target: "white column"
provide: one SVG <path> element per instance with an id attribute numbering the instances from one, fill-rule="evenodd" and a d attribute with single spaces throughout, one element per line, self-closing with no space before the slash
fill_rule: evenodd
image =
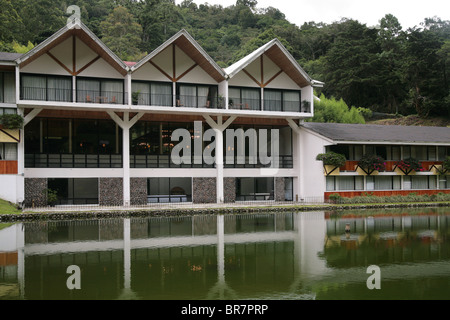
<path id="1" fill-rule="evenodd" d="M 215 134 L 216 148 L 215 150 L 216 162 L 217 175 L 216 188 L 217 203 L 224 203 L 224 176 L 223 169 L 224 171 L 223 152 L 223 131 L 214 127 Z"/>
<path id="2" fill-rule="evenodd" d="M 129 112 L 124 112 L 124 122 L 125 124 L 122 129 L 123 129 L 123 198 L 124 206 L 129 206 L 131 197 L 130 194 L 130 143 L 130 138 L 129 131 L 130 133 L 129 116 Z"/>
<path id="3" fill-rule="evenodd" d="M 216 189 L 216 195 L 217 203 L 224 203 L 224 182 L 223 180 L 224 176 L 223 169 L 224 171 L 223 152 L 223 131 L 237 118 L 234 116 L 229 117 L 225 123 L 223 123 L 222 116 L 217 116 L 217 123 L 208 115 L 204 115 L 205 120 L 211 127 L 215 132 L 215 139 L 216 143 L 215 152 L 215 161 L 217 173 Z"/>
<path id="4" fill-rule="evenodd" d="M 129 206 L 131 198 L 130 193 L 130 131 L 131 127 L 145 114 L 141 112 L 139 113 L 132 119 L 129 119 L 129 112 L 124 112 L 123 120 L 115 113 L 111 111 L 107 111 L 110 117 L 122 128 L 123 132 L 122 136 L 123 138 L 122 144 L 123 148 L 123 206 Z"/>
<path id="5" fill-rule="evenodd" d="M 127 103 L 130 107 L 132 104 L 132 83 L 131 74 L 129 73 L 128 72 L 126 80 L 127 82 L 127 99 L 128 99 Z"/>

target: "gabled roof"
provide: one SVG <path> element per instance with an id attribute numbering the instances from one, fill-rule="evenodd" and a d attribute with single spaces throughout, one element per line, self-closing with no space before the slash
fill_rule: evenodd
<path id="1" fill-rule="evenodd" d="M 300 66 L 278 39 L 273 39 L 264 45 L 243 58 L 232 65 L 225 69 L 226 74 L 231 78 L 241 71 L 254 61 L 259 57 L 264 54 L 268 57 L 282 70 L 298 85 L 302 87 L 309 85 L 316 86 L 322 86 L 323 83 L 312 79 Z"/>
<path id="2" fill-rule="evenodd" d="M 128 73 L 128 69 L 125 63 L 115 54 L 85 25 L 78 19 L 73 19 L 71 23 L 66 25 L 44 41 L 25 54 L 19 57 L 16 61 L 22 68 L 38 58 L 70 37 L 75 36 L 79 38 L 88 45 L 91 49 L 112 66 L 120 73 L 124 76 Z"/>
<path id="3" fill-rule="evenodd" d="M 319 134 L 336 142 L 369 142 L 414 144 L 420 143 L 429 144 L 443 144 L 450 145 L 450 127 L 409 126 L 389 125 L 353 124 L 331 123 L 320 123 L 304 122 L 301 126 Z"/>
<path id="4" fill-rule="evenodd" d="M 176 45 L 180 48 L 194 61 L 214 79 L 218 82 L 225 80 L 226 76 L 223 70 L 217 64 L 184 28 L 170 38 L 131 68 L 132 72 L 136 70 L 160 53 L 165 49 L 172 44 Z"/>

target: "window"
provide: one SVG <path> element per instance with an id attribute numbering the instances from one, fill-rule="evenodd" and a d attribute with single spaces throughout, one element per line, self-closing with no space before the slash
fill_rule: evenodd
<path id="1" fill-rule="evenodd" d="M 124 80 L 107 79 L 85 78 L 77 78 L 77 102 L 95 103 L 124 104 Z"/>
<path id="2" fill-rule="evenodd" d="M 64 76 L 41 75 L 27 74 L 21 74 L 21 98 L 25 100 L 55 101 L 68 102 L 72 102 L 72 77 Z"/>
<path id="3" fill-rule="evenodd" d="M 264 91 L 264 111 L 276 111 L 297 112 L 301 112 L 301 91 L 286 90 L 266 89 Z"/>
<path id="4" fill-rule="evenodd" d="M 173 106 L 172 95 L 172 83 L 158 82 L 154 82 L 134 81 L 132 84 L 132 103 L 136 105 L 166 106 Z"/>
<path id="5" fill-rule="evenodd" d="M 218 87 L 211 85 L 204 85 L 182 84 L 177 84 L 177 102 L 176 106 L 179 107 L 207 108 L 217 108 L 218 102 Z"/>
<path id="6" fill-rule="evenodd" d="M 236 200 L 239 201 L 265 200 L 274 200 L 274 178 L 236 178 Z"/>
<path id="7" fill-rule="evenodd" d="M 16 98 L 15 97 L 16 92 L 15 91 L 15 74 L 12 72 L 0 72 L 0 103 L 15 103 Z"/>
<path id="8" fill-rule="evenodd" d="M 192 178 L 147 178 L 147 185 L 148 203 L 169 202 L 192 202 Z"/>
<path id="9" fill-rule="evenodd" d="M 17 150 L 17 144 L 15 143 L 0 143 L 0 160 L 10 160 L 14 161 L 18 159 Z"/>
<path id="10" fill-rule="evenodd" d="M 58 198 L 58 204 L 64 205 L 81 204 L 98 204 L 98 178 L 56 178 L 54 179 L 48 179 L 48 188 L 52 190 L 56 191 Z"/>
<path id="11" fill-rule="evenodd" d="M 229 109 L 254 110 L 261 110 L 261 90 L 258 88 L 249 88 L 229 87 Z"/>

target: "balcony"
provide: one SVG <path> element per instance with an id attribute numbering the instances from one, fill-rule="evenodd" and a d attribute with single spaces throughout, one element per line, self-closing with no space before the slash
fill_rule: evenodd
<path id="1" fill-rule="evenodd" d="M 21 100 L 42 101 L 67 102 L 87 103 L 106 104 L 125 104 L 127 94 L 122 91 L 107 91 L 85 90 L 76 90 L 76 101 L 73 101 L 73 89 L 56 89 L 29 87 L 21 87 L 20 96 Z"/>
<path id="2" fill-rule="evenodd" d="M 25 154 L 25 167 L 28 168 L 123 168 L 122 155 L 118 154 Z"/>

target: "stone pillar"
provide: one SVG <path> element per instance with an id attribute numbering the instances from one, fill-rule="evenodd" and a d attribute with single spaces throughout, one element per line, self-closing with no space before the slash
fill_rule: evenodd
<path id="1" fill-rule="evenodd" d="M 234 203 L 236 200 L 236 178 L 224 178 L 224 202 L 227 203 Z"/>
<path id="2" fill-rule="evenodd" d="M 24 199 L 26 207 L 39 207 L 48 205 L 47 200 L 47 196 L 45 191 L 48 187 L 48 180 L 45 178 L 24 178 L 24 193 L 25 199 Z"/>
<path id="3" fill-rule="evenodd" d="M 193 203 L 217 203 L 216 188 L 216 178 L 193 178 L 193 190 L 192 195 L 193 199 Z"/>
<path id="4" fill-rule="evenodd" d="M 147 178 L 131 178 L 130 181 L 130 197 L 131 205 L 146 205 L 147 203 Z"/>
<path id="5" fill-rule="evenodd" d="M 123 178 L 99 178 L 99 205 L 106 206 L 123 206 L 123 197 L 124 196 L 123 189 Z"/>
<path id="6" fill-rule="evenodd" d="M 285 201 L 285 181 L 284 177 L 275 177 L 274 182 L 275 186 L 274 187 L 274 200 L 279 202 L 281 201 Z"/>

